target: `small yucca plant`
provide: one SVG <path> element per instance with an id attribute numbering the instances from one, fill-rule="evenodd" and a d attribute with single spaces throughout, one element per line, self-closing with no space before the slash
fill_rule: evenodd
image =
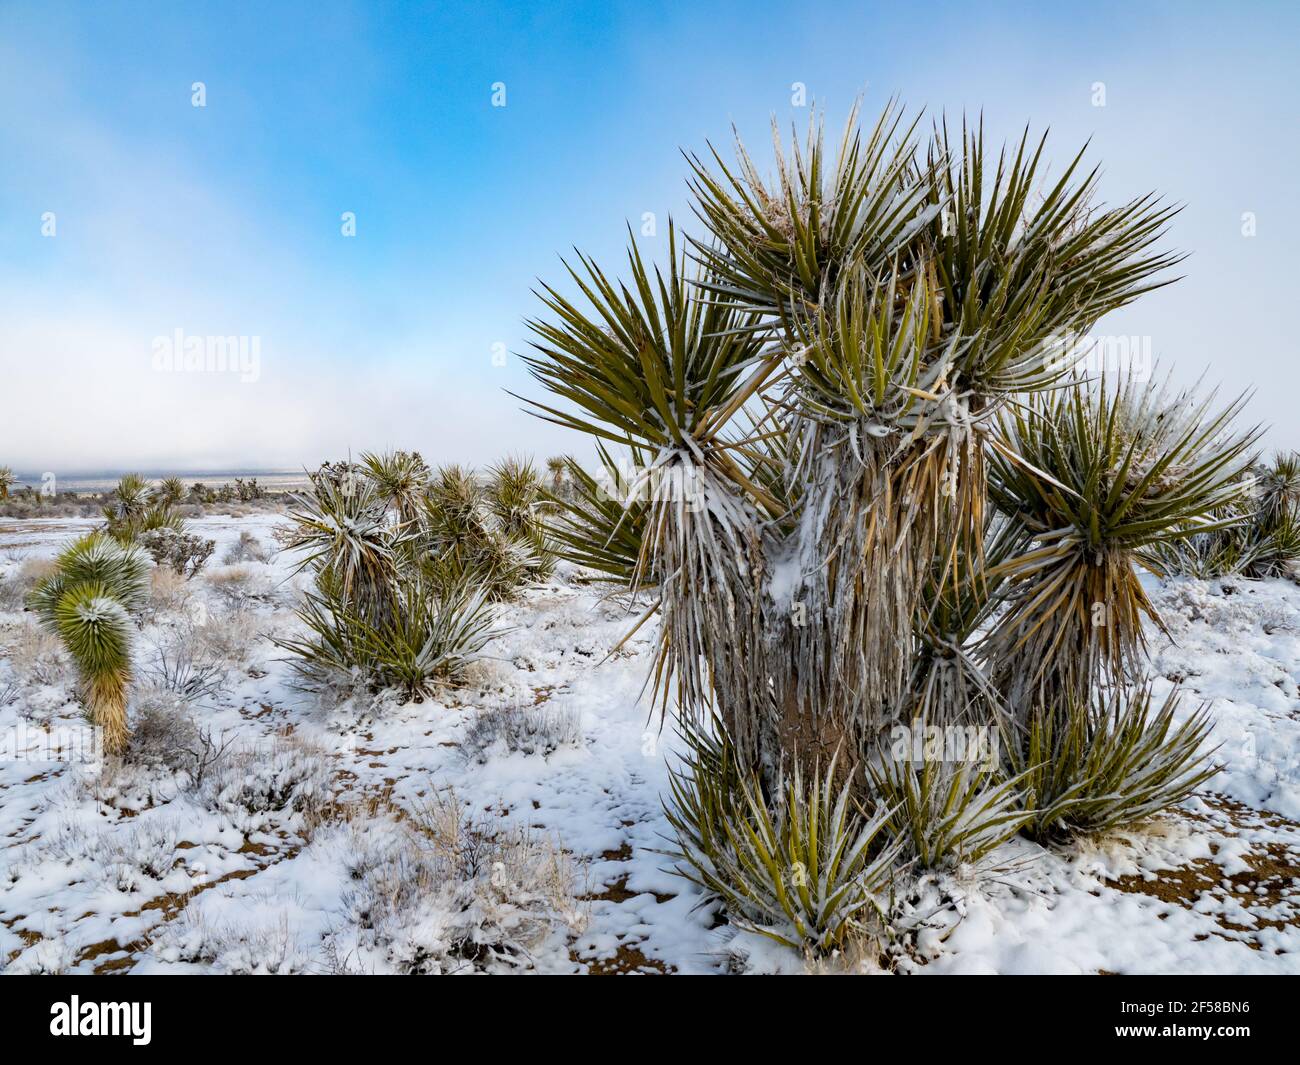
<path id="1" fill-rule="evenodd" d="M 997 760 L 988 763 L 975 759 L 946 761 L 941 758 L 924 758 L 918 765 L 909 758 L 884 757 L 867 770 L 880 806 L 891 811 L 886 820 L 886 831 L 901 844 L 902 852 L 924 869 L 957 868 L 975 864 L 1034 820 L 1034 815 L 1024 808 L 1024 775 L 1005 779 Z"/>
<path id="2" fill-rule="evenodd" d="M 402 531 L 389 516 L 386 498 L 361 468 L 347 462 L 323 466 L 310 477 L 310 490 L 294 496 L 289 516 L 293 523 L 283 540 L 284 548 L 298 553 L 297 562 L 299 569 L 312 568 L 320 585 L 327 586 L 348 608 L 379 626 L 391 619 L 403 537 Z"/>
<path id="3" fill-rule="evenodd" d="M 362 453 L 361 467 L 373 482 L 382 498 L 395 510 L 400 521 L 413 525 L 418 519 L 420 499 L 428 489 L 432 472 L 419 453 L 398 450 L 384 453 Z"/>
<path id="4" fill-rule="evenodd" d="M 601 477 L 592 476 L 573 459 L 566 459 L 569 490 L 564 497 L 551 496 L 557 507 L 547 526 L 548 538 L 558 556 L 599 574 L 599 580 L 627 587 L 634 586 L 642 556 L 647 517 L 646 501 L 625 500 L 618 492 L 619 469 L 604 445 L 596 444 L 603 468 Z M 652 570 L 644 576 L 652 583 L 656 578 Z"/>
<path id="5" fill-rule="evenodd" d="M 62 640 L 77 667 L 88 715 L 102 730 L 105 751 L 114 755 L 125 748 L 128 734 L 127 703 L 131 672 L 132 615 L 143 607 L 148 598 L 150 562 L 141 549 L 122 545 L 101 531 L 73 543 L 57 558 L 54 572 L 40 581 L 30 594 L 28 604 L 46 628 Z"/>
<path id="6" fill-rule="evenodd" d="M 182 532 L 184 521 L 171 509 L 174 501 L 165 490 L 154 491 L 140 474 L 129 473 L 122 476 L 112 493 L 110 502 L 103 509 L 107 533 L 125 545 L 136 544 L 144 533 L 165 529 Z"/>
<path id="7" fill-rule="evenodd" d="M 1183 575 L 1205 580 L 1238 574 L 1249 578 L 1296 577 L 1300 564 L 1300 456 L 1290 453 L 1277 455 L 1270 463 L 1256 468 L 1243 477 L 1241 498 L 1232 506 L 1210 515 L 1219 526 L 1208 531 L 1199 530 L 1177 540 L 1156 542 L 1143 553 L 1142 561 L 1153 571 L 1164 576 Z"/>
<path id="8" fill-rule="evenodd" d="M 1179 695 L 1175 688 L 1157 707 L 1149 683 L 1134 688 L 1117 687 L 1088 701 L 1072 700 L 1062 706 L 1035 706 L 1023 731 L 1008 732 L 1005 742 L 1012 766 L 1023 777 L 1030 820 L 1025 833 L 1042 842 L 1102 831 L 1144 819 L 1182 801 L 1218 772 L 1203 747 L 1214 722 L 1203 707 L 1178 725 L 1173 718 Z"/>
<path id="9" fill-rule="evenodd" d="M 180 478 L 172 476 L 161 480 L 158 486 L 158 495 L 169 507 L 180 503 L 186 494 L 186 489 Z"/>
<path id="10" fill-rule="evenodd" d="M 554 572 L 555 557 L 548 540 L 542 514 L 545 492 L 541 478 L 531 461 L 525 458 L 510 456 L 489 468 L 486 501 L 500 529 L 508 538 L 527 545 L 532 558 L 528 571 L 528 578 L 539 582 L 548 579 Z"/>
<path id="11" fill-rule="evenodd" d="M 515 535 L 505 528 L 494 511 L 494 503 L 486 488 L 470 470 L 452 464 L 438 469 L 422 502 L 420 532 L 427 573 L 435 582 L 450 587 L 469 581 L 482 585 L 491 601 L 506 601 L 516 597 L 521 587 L 542 563 L 533 544 L 526 537 Z M 517 498 L 506 494 L 508 502 L 517 502 Z"/>
<path id="12" fill-rule="evenodd" d="M 665 813 L 676 834 L 677 849 L 669 852 L 680 874 L 720 898 L 734 924 L 811 955 L 829 955 L 851 939 L 872 935 L 883 912 L 881 896 L 890 889 L 897 846 L 881 845 L 886 817 L 869 818 L 853 800 L 849 781 L 837 787 L 835 762 L 805 778 L 797 764 L 774 797 L 764 796 L 758 776 L 740 769 L 732 744 L 693 725 L 682 731 L 688 745 L 685 773 L 673 772 Z"/>
<path id="13" fill-rule="evenodd" d="M 443 686 L 456 681 L 467 664 L 500 632 L 497 611 L 489 604 L 483 590 L 467 584 L 455 590 L 435 589 L 419 579 L 398 582 L 396 608 L 387 619 L 376 623 L 352 607 L 333 590 L 306 594 L 299 616 L 310 632 L 305 639 L 276 639 L 277 645 L 294 654 L 293 669 L 312 686 L 362 679 L 371 690 L 393 689 L 418 702 L 433 695 Z"/>

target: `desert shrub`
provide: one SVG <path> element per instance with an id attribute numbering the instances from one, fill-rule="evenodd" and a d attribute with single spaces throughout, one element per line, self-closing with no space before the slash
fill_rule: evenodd
<path id="1" fill-rule="evenodd" d="M 228 566 L 250 561 L 265 562 L 269 560 L 270 554 L 262 543 L 249 530 L 242 530 L 237 540 L 228 547 L 222 558 L 223 563 Z"/>
<path id="2" fill-rule="evenodd" d="M 16 638 L 7 655 L 14 673 L 19 682 L 25 686 L 61 685 L 66 681 L 72 662 L 67 650 L 57 635 L 35 624 L 26 623 L 18 631 Z"/>
<path id="3" fill-rule="evenodd" d="M 186 622 L 170 628 L 154 646 L 152 660 L 141 670 L 141 676 L 159 690 L 171 693 L 185 702 L 192 703 L 211 698 L 220 693 L 226 678 L 226 671 L 222 664 L 207 656 L 198 634 L 199 626 Z"/>
<path id="4" fill-rule="evenodd" d="M 579 718 L 572 710 L 552 708 L 544 704 L 540 706 L 516 705 L 483 711 L 477 715 L 467 729 L 461 743 L 461 751 L 466 759 L 482 764 L 487 762 L 492 751 L 499 748 L 508 753 L 547 756 L 564 747 L 579 747 L 582 741 Z"/>
<path id="5" fill-rule="evenodd" d="M 405 973 L 518 972 L 535 969 L 549 947 L 567 963 L 567 940 L 584 926 L 586 913 L 576 900 L 577 878 L 572 864 L 556 845 L 528 830 L 472 818 L 452 794 L 442 794 L 416 811 L 408 832 L 369 833 L 350 826 L 351 877 L 354 885 L 344 898 L 345 915 L 362 950 L 380 954 L 388 966 Z"/>
<path id="6" fill-rule="evenodd" d="M 150 945 L 151 952 L 162 960 L 207 966 L 228 975 L 285 975 L 310 973 L 316 970 L 314 957 L 297 943 L 282 899 L 264 892 L 252 897 L 248 915 L 237 921 L 210 917 L 202 906 L 189 906 L 174 920 L 165 925 Z"/>
<path id="7" fill-rule="evenodd" d="M 191 591 L 185 576 L 166 566 L 156 566 L 151 573 L 150 600 L 152 617 L 163 613 L 179 611 L 185 608 L 191 601 Z"/>
<path id="8" fill-rule="evenodd" d="M 131 643 L 134 630 L 131 615 L 140 611 L 147 602 L 149 565 L 141 549 L 124 546 L 100 531 L 77 541 L 58 556 L 55 572 L 38 582 L 27 602 L 50 632 L 57 634 L 77 666 L 85 705 L 94 723 L 103 730 L 105 751 L 119 754 L 127 741 L 127 693 L 131 678 Z"/>
<path id="9" fill-rule="evenodd" d="M 215 542 L 170 525 L 141 532 L 135 539 L 148 552 L 157 565 L 167 567 L 176 573 L 188 577 L 193 577 L 201 570 L 215 548 Z"/>
<path id="10" fill-rule="evenodd" d="M 260 635 L 258 617 L 249 610 L 240 609 L 228 613 L 211 614 L 204 617 L 201 624 L 194 624 L 191 631 L 195 646 L 195 654 L 203 659 L 219 663 L 230 669 L 247 671 Z"/>
<path id="11" fill-rule="evenodd" d="M 732 923 L 812 955 L 827 955 L 853 940 L 872 939 L 885 912 L 880 896 L 890 889 L 898 846 L 884 843 L 885 817 L 869 817 L 851 797 L 852 782 L 837 785 L 835 761 L 805 778 L 797 762 L 775 796 L 765 796 L 757 776 L 741 768 L 731 742 L 690 725 L 681 732 L 688 745 L 684 772 L 674 771 L 665 810 L 676 837 L 677 849 L 671 853 L 680 874 L 723 901 Z"/>
<path id="12" fill-rule="evenodd" d="M 132 824 L 124 830 L 101 834 L 92 853 L 96 867 L 118 891 L 134 892 L 166 877 L 180 860 L 177 844 L 180 838 L 175 824 L 169 821 L 150 819 L 141 824 Z"/>
<path id="13" fill-rule="evenodd" d="M 252 570 L 248 566 L 234 565 L 210 571 L 206 578 L 206 582 L 222 605 L 229 611 L 238 611 L 246 608 L 253 599 L 263 596 L 267 593 L 267 589 L 258 583 Z"/>
<path id="14" fill-rule="evenodd" d="M 130 740 L 126 753 L 127 759 L 134 764 L 146 767 L 162 767 L 174 772 L 185 772 L 192 786 L 201 791 L 209 774 L 215 770 L 236 746 L 236 734 L 228 731 L 218 732 L 197 722 L 190 703 L 168 691 L 155 689 L 144 689 L 137 698 Z"/>
<path id="15" fill-rule="evenodd" d="M 50 574 L 54 568 L 54 563 L 46 559 L 24 558 L 0 576 L 0 611 L 16 611 L 22 609 L 27 596 L 39 581 Z"/>
<path id="16" fill-rule="evenodd" d="M 262 815 L 279 812 L 312 817 L 329 801 L 331 776 L 329 761 L 323 750 L 297 738 L 276 736 L 270 743 L 233 748 L 209 770 L 201 792 L 211 808 L 236 815 Z"/>
<path id="17" fill-rule="evenodd" d="M 191 751 L 198 746 L 198 728 L 188 703 L 169 691 L 147 691 L 140 692 L 135 702 L 134 714 L 127 756 L 130 760 L 143 765 L 158 765 L 173 770 L 186 769 L 192 757 Z"/>
<path id="18" fill-rule="evenodd" d="M 1116 688 L 1087 702 L 1072 701 L 1064 707 L 1035 707 L 1023 734 L 1009 735 L 1004 742 L 1015 769 L 1023 776 L 1031 820 L 1026 833 L 1041 841 L 1067 839 L 1073 835 L 1098 832 L 1146 818 L 1180 802 L 1218 772 L 1202 748 L 1213 724 L 1204 707 L 1177 725 L 1173 718 L 1179 695 L 1175 688 L 1157 707 L 1149 684 L 1131 688 Z"/>

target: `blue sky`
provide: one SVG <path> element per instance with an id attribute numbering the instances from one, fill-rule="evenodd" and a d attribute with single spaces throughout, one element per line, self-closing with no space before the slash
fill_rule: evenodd
<path id="1" fill-rule="evenodd" d="M 621 259 L 625 224 L 653 211 L 661 223 L 642 251 L 663 258 L 667 215 L 689 215 L 680 150 L 727 142 L 733 121 L 754 146 L 764 141 L 770 116 L 804 123 L 809 109 L 791 106 L 791 84 L 802 82 L 836 129 L 856 96 L 873 116 L 891 94 L 931 112 L 983 112 L 993 135 L 1051 126 L 1052 158 L 1062 162 L 1090 135 L 1108 200 L 1155 188 L 1186 205 L 1171 242 L 1192 253 L 1185 280 L 1124 312 L 1106 330 L 1151 336 L 1155 355 L 1182 380 L 1206 375 L 1232 392 L 1258 384 L 1250 416 L 1275 424 L 1271 444 L 1300 447 L 1293 407 L 1300 383 L 1291 325 L 1300 212 L 1294 204 L 1300 19 L 1291 4 L 678 4 L 4 3 L 0 20 L 0 462 L 27 470 L 147 467 L 298 466 L 361 448 L 418 447 L 434 460 L 488 461 L 511 449 L 548 454 L 582 443 L 521 413 L 505 389 L 538 394 L 513 355 L 497 366 L 492 353 L 524 351 L 535 278 L 560 279 L 558 254 L 575 245 L 611 265 Z M 259 337 L 259 378 L 154 372 L 150 345 L 175 332 Z M 355 212 L 356 237 L 340 234 L 342 212 Z M 192 107 L 192 83 L 205 83 L 206 107 Z M 1242 213 L 1255 213 L 1256 236 L 1242 236 Z M 506 84 L 506 107 L 491 106 L 495 82 Z M 1105 107 L 1092 105 L 1095 82 L 1105 83 Z M 41 235 L 46 212 L 54 213 L 56 236 Z"/>

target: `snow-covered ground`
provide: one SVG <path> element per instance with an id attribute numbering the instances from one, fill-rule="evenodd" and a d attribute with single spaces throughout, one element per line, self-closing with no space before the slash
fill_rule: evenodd
<path id="1" fill-rule="evenodd" d="M 449 971 L 524 968 L 555 972 L 709 972 L 798 966 L 798 960 L 733 939 L 691 885 L 665 871 L 662 794 L 673 757 L 671 738 L 640 696 L 653 633 L 648 626 L 605 662 L 633 619 L 562 569 L 554 584 L 529 592 L 464 688 L 418 705 L 320 699 L 294 688 L 285 656 L 265 637 L 293 632 L 298 581 L 284 556 L 226 566 L 221 558 L 245 530 L 270 549 L 275 515 L 193 522 L 218 548 L 200 578 L 159 587 L 136 651 L 141 690 L 153 685 L 160 655 L 197 643 L 219 686 L 197 700 L 180 738 L 153 722 L 155 753 L 115 767 L 71 761 L 0 760 L 0 971 Z M 1222 774 L 1181 810 L 1130 833 L 1056 852 L 1013 840 L 969 882 L 944 879 L 907 887 L 922 926 L 896 945 L 894 968 L 907 972 L 1300 972 L 1300 588 L 1284 582 L 1151 584 L 1171 634 L 1151 633 L 1152 671 L 1212 704 Z M 25 614 L 0 600 L 0 737 L 27 737 L 83 724 L 68 664 Z M 0 576 L 48 556 L 92 521 L 0 522 Z M 198 772 L 207 744 L 226 751 Z"/>

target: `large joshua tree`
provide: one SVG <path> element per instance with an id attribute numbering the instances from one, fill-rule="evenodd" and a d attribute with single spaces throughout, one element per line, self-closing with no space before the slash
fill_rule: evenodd
<path id="1" fill-rule="evenodd" d="M 649 269 L 633 244 L 627 282 L 615 281 L 586 257 L 568 269 L 582 297 L 577 303 L 548 285 L 541 295 L 552 317 L 537 323 L 532 373 L 564 403 L 535 405 L 543 416 L 626 451 L 637 469 L 617 507 L 580 481 L 561 539 L 573 555 L 648 592 L 663 621 L 654 685 L 663 697 L 675 694 L 688 715 L 717 710 L 738 753 L 772 782 L 792 753 L 828 764 L 832 750 L 847 745 L 854 755 L 911 706 L 923 649 L 945 644 L 944 617 L 978 618 L 983 610 L 988 454 L 1013 456 L 994 426 L 1002 407 L 1064 385 L 1071 370 L 1061 343 L 1165 280 L 1157 276 L 1178 257 L 1153 249 L 1173 211 L 1149 195 L 1110 209 L 1093 203 L 1097 170 L 1083 171 L 1078 155 L 1052 183 L 1043 181 L 1043 142 L 1024 138 L 992 159 L 977 128 L 952 139 L 942 125 L 925 142 L 892 104 L 865 136 L 852 115 L 833 161 L 825 151 L 821 126 L 814 122 L 802 147 L 775 139 L 775 179 L 768 181 L 738 141 L 736 164 L 690 157 L 696 214 L 705 228 L 683 255 L 671 226 L 667 267 Z M 940 712 L 961 684 L 925 684 Z"/>

